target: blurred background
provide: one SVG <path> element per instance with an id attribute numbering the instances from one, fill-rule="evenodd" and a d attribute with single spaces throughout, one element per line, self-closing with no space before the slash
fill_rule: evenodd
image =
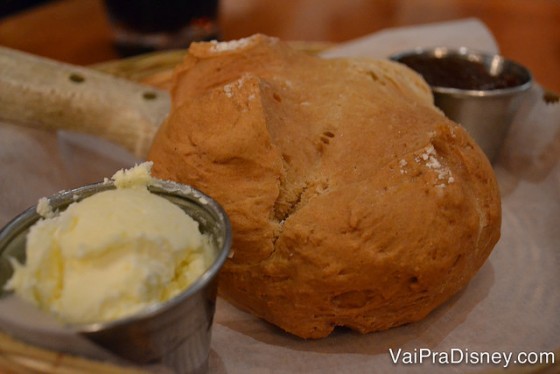
<path id="1" fill-rule="evenodd" d="M 550 89 L 560 92 L 560 0 L 413 0 L 219 0 L 185 1 L 181 4 L 196 3 L 216 4 L 216 28 L 206 25 L 210 31 L 201 38 L 237 39 L 258 32 L 294 41 L 338 43 L 360 37 L 386 28 L 421 24 L 473 17 L 477 18 L 486 24 L 493 34 L 503 54 L 529 67 L 538 81 Z M 72 63 L 86 65 L 119 58 L 125 54 L 114 42 L 114 21 L 108 17 L 106 3 L 102 0 L 0 0 L 0 45 L 5 46 Z M 150 1 L 140 0 L 117 0 L 117 3 L 139 6 Z M 167 1 L 156 0 L 160 5 Z"/>
<path id="2" fill-rule="evenodd" d="M 7 16 L 38 5 L 48 2 L 53 0 L 2 0 L 0 3 L 0 19 Z"/>

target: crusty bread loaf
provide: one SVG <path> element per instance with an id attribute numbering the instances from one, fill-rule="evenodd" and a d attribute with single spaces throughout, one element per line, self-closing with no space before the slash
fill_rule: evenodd
<path id="1" fill-rule="evenodd" d="M 346 326 L 364 333 L 385 329 L 421 319 L 465 286 L 485 261 L 500 236 L 500 197 L 492 168 L 482 152 L 462 128 L 445 118 L 433 105 L 429 88 L 418 75 L 401 65 L 387 61 L 348 59 L 326 60 L 295 51 L 274 38 L 258 35 L 232 43 L 193 43 L 183 64 L 175 71 L 172 113 L 158 132 L 148 157 L 154 161 L 153 175 L 192 185 L 211 195 L 224 206 L 233 224 L 233 257 L 226 263 L 220 278 L 220 294 L 234 304 L 302 338 L 326 337 L 336 326 Z"/>

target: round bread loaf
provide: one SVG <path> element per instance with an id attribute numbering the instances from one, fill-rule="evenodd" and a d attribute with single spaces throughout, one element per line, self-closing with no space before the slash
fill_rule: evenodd
<path id="1" fill-rule="evenodd" d="M 345 326 L 367 334 L 421 319 L 464 287 L 486 260 L 499 237 L 501 213 L 499 191 L 490 163 L 468 134 L 433 106 L 430 89 L 418 75 L 402 65 L 383 60 L 347 59 L 323 59 L 300 52 L 273 38 L 259 35 L 228 43 L 193 43 L 183 64 L 175 70 L 172 113 L 157 134 L 148 157 L 154 161 L 153 175 L 189 184 L 208 193 L 223 205 L 231 220 L 233 229 L 233 251 L 220 276 L 219 292 L 226 300 L 302 338 L 318 338 L 328 336 L 335 326 Z"/>

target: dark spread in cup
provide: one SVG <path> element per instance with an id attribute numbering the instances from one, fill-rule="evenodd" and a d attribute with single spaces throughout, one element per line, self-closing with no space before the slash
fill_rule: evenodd
<path id="1" fill-rule="evenodd" d="M 442 58 L 436 56 L 424 55 L 417 55 L 401 56 L 398 61 L 406 65 L 421 74 L 430 86 L 435 87 L 443 87 L 470 90 L 490 90 L 501 89 L 518 86 L 524 83 L 520 77 L 512 72 L 504 71 L 499 71 L 493 75 L 482 62 L 469 60 L 464 57 L 458 56 L 446 56 Z"/>

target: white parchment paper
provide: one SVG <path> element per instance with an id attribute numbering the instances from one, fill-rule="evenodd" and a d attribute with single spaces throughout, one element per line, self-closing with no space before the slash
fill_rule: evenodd
<path id="1" fill-rule="evenodd" d="M 365 335 L 342 329 L 324 340 L 306 341 L 290 336 L 219 299 L 214 327 L 210 365 L 210 373 L 385 373 L 461 372 L 513 366 L 518 353 L 559 351 L 560 344 L 560 105 L 544 103 L 542 89 L 537 83 L 527 96 L 506 139 L 500 155 L 494 166 L 501 187 L 503 216 L 502 235 L 490 258 L 466 288 L 421 322 L 383 332 Z M 56 134 L 2 123 L 0 130 L 0 226 L 45 195 L 97 181 L 112 175 L 117 169 L 130 166 L 139 161 L 121 149 L 104 141 L 80 135 L 61 133 Z M 395 52 L 417 46 L 464 46 L 489 51 L 497 51 L 498 47 L 488 29 L 478 20 L 470 19 L 461 21 L 384 31 L 340 46 L 325 53 L 325 57 L 358 56 L 384 57 Z M 447 354 L 459 363 L 433 364 L 430 357 L 421 364 L 408 364 L 402 361 L 403 355 L 426 353 L 426 349 Z M 464 363 L 473 353 L 505 353 L 500 362 L 491 364 Z M 400 350 L 400 362 L 393 363 L 391 351 L 395 357 Z M 510 362 L 505 361 L 510 352 Z"/>

